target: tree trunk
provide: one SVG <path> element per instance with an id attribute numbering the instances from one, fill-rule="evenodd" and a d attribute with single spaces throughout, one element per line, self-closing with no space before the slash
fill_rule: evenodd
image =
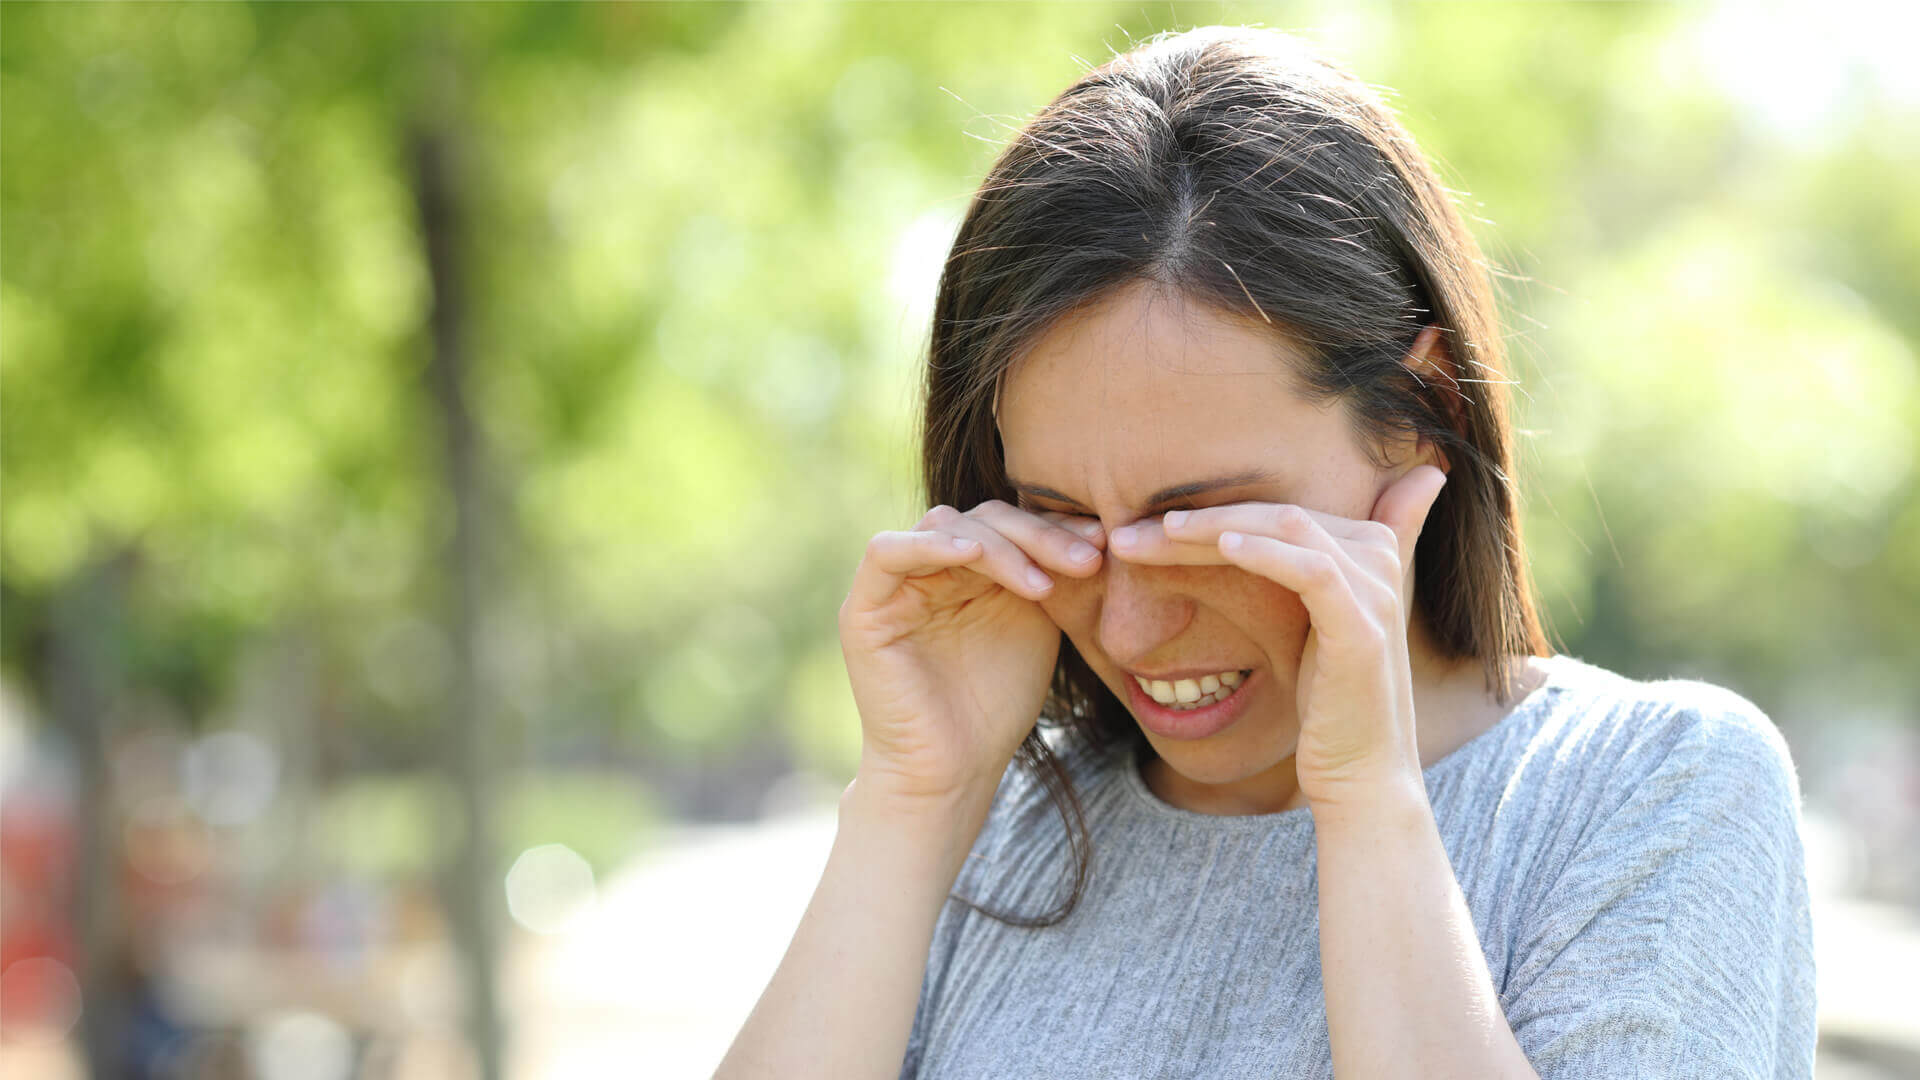
<path id="1" fill-rule="evenodd" d="M 428 399 L 443 436 L 442 466 L 454 516 L 443 566 L 446 574 L 442 623 L 452 662 L 445 698 L 445 759 L 464 820 L 464 843 L 444 890 L 455 941 L 464 963 L 470 1033 L 484 1080 L 498 1080 L 502 1074 L 502 1029 L 497 996 L 498 955 L 496 929 L 502 883 L 495 860 L 492 820 L 492 770 L 488 755 L 488 716 L 480 690 L 476 646 L 485 586 L 482 571 L 482 465 L 478 435 L 466 398 L 468 359 L 461 330 L 465 307 L 460 272 L 464 222 L 459 197 L 454 128 L 445 112 L 427 112 L 410 138 L 418 208 L 432 290 L 430 321 L 433 353 L 428 369 Z"/>
<path id="2" fill-rule="evenodd" d="M 46 681 L 53 722 L 70 740 L 75 763 L 75 832 L 77 855 L 74 902 L 77 979 L 81 992 L 80 1044 L 88 1075 L 102 1079 L 125 1074 L 123 1052 L 128 1016 L 125 973 L 127 943 L 120 916 L 119 875 L 121 843 L 109 769 L 107 716 L 117 672 L 112 652 L 118 628 L 119 569 L 113 560 L 89 563 L 58 587 L 50 610 Z"/>

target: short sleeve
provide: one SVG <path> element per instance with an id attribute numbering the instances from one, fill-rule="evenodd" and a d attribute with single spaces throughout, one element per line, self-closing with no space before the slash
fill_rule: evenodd
<path id="1" fill-rule="evenodd" d="M 1797 775 L 1785 741 L 1765 714 L 1731 691 L 1690 682 L 1707 693 L 1686 707 L 1655 714 L 1634 734 L 1633 745 L 1610 769 L 1604 816 L 1587 826 L 1572 855 L 1524 917 L 1501 997 L 1506 1017 L 1527 1058 L 1544 1080 L 1670 1076 L 1788 1080 L 1811 1077 L 1816 1039 L 1812 943 Z"/>

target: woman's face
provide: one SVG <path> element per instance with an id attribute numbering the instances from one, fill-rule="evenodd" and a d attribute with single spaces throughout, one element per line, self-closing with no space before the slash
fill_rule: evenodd
<path id="1" fill-rule="evenodd" d="M 1284 502 L 1365 521 L 1381 492 L 1419 459 L 1397 460 L 1393 471 L 1376 470 L 1363 454 L 1338 404 L 1316 408 L 1289 389 L 1289 366 L 1300 354 L 1279 334 L 1145 284 L 1129 286 L 1054 326 L 1006 377 L 999 416 L 1008 474 L 1024 507 L 1097 517 L 1107 531 L 1173 510 L 1249 501 Z M 1162 784 L 1232 785 L 1219 793 L 1290 793 L 1288 805 L 1302 805 L 1290 780 L 1297 736 L 1296 675 L 1310 621 L 1298 593 L 1232 566 L 1156 566 L 1129 563 L 1108 553 L 1098 574 L 1085 580 L 1060 575 L 1042 606 L 1111 691 L 1139 715 L 1128 686 L 1134 675 L 1254 670 L 1244 687 L 1245 706 L 1227 728 L 1198 739 L 1177 739 L 1142 730 L 1174 776 L 1161 775 Z M 1156 493 L 1197 483 L 1204 491 L 1156 503 Z"/>

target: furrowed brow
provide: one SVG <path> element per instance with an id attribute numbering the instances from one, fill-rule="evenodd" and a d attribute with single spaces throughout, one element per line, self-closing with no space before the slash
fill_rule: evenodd
<path id="1" fill-rule="evenodd" d="M 1239 473 L 1175 485 L 1158 491 L 1147 500 L 1144 509 L 1148 514 L 1171 502 L 1216 490 L 1246 486 L 1273 481 L 1277 477 L 1269 471 L 1262 469 L 1251 469 Z M 1036 497 L 1054 500 L 1082 510 L 1087 509 L 1075 500 L 1049 487 L 1009 477 L 1009 482 L 1018 492 Z"/>

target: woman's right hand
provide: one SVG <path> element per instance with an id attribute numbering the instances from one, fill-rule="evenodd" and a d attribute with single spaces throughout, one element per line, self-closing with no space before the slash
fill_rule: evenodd
<path id="1" fill-rule="evenodd" d="M 1061 632 L 1037 602 L 1053 593 L 1050 576 L 1090 577 L 1100 569 L 1105 536 L 1097 520 L 1050 511 L 1031 512 L 995 499 L 962 513 L 950 506 L 935 506 L 913 530 L 878 532 L 869 543 L 839 614 L 840 638 L 864 737 L 858 782 L 903 799 L 949 798 L 983 790 L 990 795 L 1022 740 L 1037 722 L 1057 657 Z"/>

